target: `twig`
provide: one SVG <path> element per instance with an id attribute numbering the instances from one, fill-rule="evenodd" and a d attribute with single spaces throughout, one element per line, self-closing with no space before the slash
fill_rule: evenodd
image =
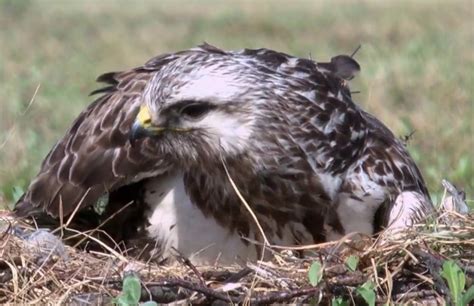
<path id="1" fill-rule="evenodd" d="M 125 205 L 115 212 L 90 232 L 89 235 L 92 235 L 102 227 L 108 222 L 114 218 L 117 215 L 134 203 L 135 202 L 131 201 Z M 86 235 L 73 246 L 76 247 L 82 243 L 83 241 L 87 239 Z M 115 243 L 116 243 L 113 239 L 111 240 Z"/>
<path id="2" fill-rule="evenodd" d="M 71 228 L 65 228 L 69 231 L 73 232 L 77 234 L 86 236 L 87 237 L 97 243 L 105 249 L 112 254 L 117 258 L 124 262 L 129 262 L 129 259 L 117 252 L 111 248 L 106 244 L 100 240 L 84 232 L 79 231 Z"/>
<path id="3" fill-rule="evenodd" d="M 270 293 L 263 297 L 258 297 L 251 300 L 252 303 L 260 304 L 264 304 L 279 303 L 286 302 L 297 297 L 317 295 L 321 292 L 320 288 L 316 287 L 306 288 L 297 290 L 290 292 L 282 292 Z"/>
<path id="4" fill-rule="evenodd" d="M 27 106 L 23 112 L 22 111 L 21 116 L 25 115 L 27 113 L 34 102 L 37 95 L 41 86 L 41 84 L 39 83 L 36 88 L 33 95 L 30 100 Z"/>
<path id="5" fill-rule="evenodd" d="M 425 299 L 429 297 L 434 297 L 436 296 L 436 292 L 432 290 L 418 290 L 418 291 L 403 293 L 398 294 L 394 296 L 393 300 L 404 301 L 402 300 L 413 299 Z"/>
<path id="6" fill-rule="evenodd" d="M 204 271 L 202 274 L 203 278 L 207 280 L 212 280 L 224 283 L 232 283 L 240 281 L 243 278 L 249 274 L 253 272 L 253 270 L 247 267 L 244 267 L 244 268 L 237 272 L 231 272 L 227 270 L 223 271 L 219 271 L 215 270 Z"/>
<path id="7" fill-rule="evenodd" d="M 246 200 L 245 199 L 240 192 L 237 187 L 229 172 L 225 162 L 223 158 L 221 156 L 221 161 L 227 176 L 234 190 L 241 201 L 244 205 L 247 210 L 250 214 L 255 222 L 264 240 L 265 245 L 270 245 L 269 241 L 266 236 L 264 231 L 257 217 Z"/>
<path id="8" fill-rule="evenodd" d="M 205 285 L 205 281 L 203 277 L 192 262 L 187 258 L 182 255 L 178 250 L 173 247 L 173 249 L 176 253 L 175 255 L 177 258 L 179 260 L 185 265 L 191 269 L 194 273 L 198 279 L 201 285 Z"/>
<path id="9" fill-rule="evenodd" d="M 151 287 L 179 287 L 204 294 L 205 296 L 231 303 L 242 303 L 245 297 L 237 297 L 224 294 L 212 289 L 183 280 L 179 279 L 173 279 L 160 282 L 152 282 L 146 283 L 146 286 Z M 319 294 L 321 288 L 315 287 L 310 288 L 305 288 L 288 292 L 276 292 L 268 293 L 263 296 L 250 298 L 249 301 L 252 304 L 265 304 L 287 302 L 292 299 L 298 297 Z"/>
<path id="10" fill-rule="evenodd" d="M 81 199 L 76 206 L 66 222 L 66 224 L 63 224 L 59 227 L 51 232 L 53 234 L 57 233 L 58 230 L 62 232 L 64 228 L 67 228 L 72 221 L 74 217 L 78 211 L 89 192 L 90 192 L 91 188 L 88 188 L 84 194 Z M 62 203 L 62 198 L 60 195 L 60 204 L 61 202 Z M 62 207 L 63 205 L 61 204 L 61 206 Z"/>
<path id="11" fill-rule="evenodd" d="M 0 237 L 0 240 L 3 240 L 6 236 L 7 238 L 8 232 L 9 234 L 12 229 L 12 222 L 9 220 L 7 220 L 8 225 L 5 230 Z"/>
<path id="12" fill-rule="evenodd" d="M 187 281 L 180 279 L 170 279 L 165 281 L 157 282 L 149 282 L 144 284 L 149 288 L 154 287 L 179 287 L 203 294 L 208 297 L 210 297 L 227 302 L 237 303 L 241 302 L 241 297 L 233 297 L 229 295 L 222 293 L 216 291 L 210 288 Z"/>
<path id="13" fill-rule="evenodd" d="M 361 285 L 367 281 L 368 277 L 368 276 L 360 272 L 354 272 L 348 275 L 336 276 L 331 279 L 327 281 L 329 286 L 329 287 L 334 286 L 357 286 Z"/>
<path id="14" fill-rule="evenodd" d="M 232 275 L 223 282 L 225 283 L 230 283 L 239 281 L 239 280 L 253 272 L 253 270 L 247 267 L 244 268 L 238 272 Z"/>
<path id="15" fill-rule="evenodd" d="M 266 246 L 269 246 L 270 244 L 269 240 L 268 240 L 264 231 L 256 215 L 248 203 L 242 195 L 239 190 L 237 186 L 231 176 L 224 159 L 222 155 L 220 157 L 227 176 L 235 192 L 255 222 L 259 231 L 263 238 L 264 242 L 261 254 L 260 263 L 265 258 L 265 254 Z M 257 274 L 255 274 L 248 293 L 247 298 L 248 300 L 256 284 Z"/>

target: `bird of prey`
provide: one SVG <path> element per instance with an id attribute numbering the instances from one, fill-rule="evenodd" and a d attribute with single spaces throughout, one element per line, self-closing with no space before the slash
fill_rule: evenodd
<path id="1" fill-rule="evenodd" d="M 298 57 L 267 49 L 246 49 L 239 51 L 225 51 L 207 44 L 188 50 L 157 56 L 139 67 L 127 71 L 102 74 L 97 80 L 108 85 L 92 93 L 101 95 L 81 113 L 45 158 L 38 173 L 16 205 L 15 212 L 20 217 L 35 217 L 40 226 L 59 219 L 65 220 L 73 214 L 77 226 L 100 226 L 110 236 L 135 250 L 162 258 L 170 257 L 175 249 L 196 263 L 233 262 L 238 258 L 253 259 L 260 255 L 260 246 L 250 241 L 263 241 L 263 234 L 272 244 L 285 245 L 309 244 L 333 240 L 352 232 L 371 234 L 389 226 L 407 227 L 433 209 L 421 174 L 401 141 L 380 121 L 363 110 L 352 100 L 348 82 L 361 68 L 351 56 L 340 55 L 325 63 Z M 94 208 L 99 203 L 106 203 L 105 211 L 101 214 Z M 263 233 L 259 229 L 250 211 L 254 213 Z M 248 203 L 250 210 L 243 205 L 242 198 Z"/>

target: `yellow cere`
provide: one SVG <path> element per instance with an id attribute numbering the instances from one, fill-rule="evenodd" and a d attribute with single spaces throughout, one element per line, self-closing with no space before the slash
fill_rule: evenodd
<path id="1" fill-rule="evenodd" d="M 164 127 L 152 126 L 151 117 L 149 109 L 146 105 L 142 105 L 136 118 L 137 122 L 144 128 L 153 133 L 158 133 L 163 131 L 168 129 Z M 191 129 L 185 128 L 179 128 L 175 127 L 173 128 L 167 128 L 170 130 L 177 132 L 183 132 L 188 131 Z"/>
<path id="2" fill-rule="evenodd" d="M 144 127 L 149 127 L 151 124 L 151 118 L 149 110 L 147 106 L 146 105 L 142 105 L 137 116 L 137 120 L 143 128 Z"/>

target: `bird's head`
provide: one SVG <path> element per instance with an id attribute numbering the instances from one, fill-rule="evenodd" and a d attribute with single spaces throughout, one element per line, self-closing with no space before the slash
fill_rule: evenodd
<path id="1" fill-rule="evenodd" d="M 255 102 L 258 98 L 253 91 L 256 76 L 250 72 L 251 68 L 246 67 L 239 59 L 228 55 L 199 52 L 192 52 L 166 64 L 157 72 L 147 86 L 142 97 L 142 102 L 130 133 L 130 140 L 132 144 L 140 138 L 151 137 L 153 141 L 159 142 L 159 146 L 167 153 L 189 156 L 203 154 L 214 157 L 221 155 L 238 154 L 244 152 L 249 144 L 252 135 L 255 118 L 253 110 Z"/>

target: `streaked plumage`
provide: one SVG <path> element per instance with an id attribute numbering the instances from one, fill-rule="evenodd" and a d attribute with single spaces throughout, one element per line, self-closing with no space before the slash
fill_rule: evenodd
<path id="1" fill-rule="evenodd" d="M 391 208 L 398 199 L 414 199 L 397 225 L 405 226 L 433 208 L 420 173 L 401 142 L 377 119 L 364 111 L 352 101 L 347 82 L 360 68 L 349 56 L 338 56 L 328 63 L 320 63 L 265 49 L 230 52 L 204 45 L 190 50 L 158 56 L 140 67 L 128 71 L 104 74 L 97 80 L 109 84 L 93 93 L 102 95 L 79 115 L 65 135 L 54 147 L 45 159 L 38 174 L 16 206 L 17 215 L 57 218 L 61 210 L 66 217 L 81 203 L 81 212 L 76 218 L 79 223 L 98 224 L 129 202 L 134 202 L 104 227 L 118 240 L 123 240 L 141 250 L 144 243 L 152 244 L 157 254 L 167 257 L 174 246 L 187 257 L 202 249 L 193 259 L 197 262 L 210 262 L 220 255 L 221 262 L 235 261 L 234 255 L 254 258 L 259 251 L 239 236 L 261 240 L 255 224 L 237 196 L 224 170 L 225 163 L 240 192 L 252 207 L 269 238 L 276 244 L 299 244 L 325 241 L 353 231 L 372 233 L 392 222 Z M 108 204 L 106 213 L 99 217 L 90 207 L 106 197 Z"/>

